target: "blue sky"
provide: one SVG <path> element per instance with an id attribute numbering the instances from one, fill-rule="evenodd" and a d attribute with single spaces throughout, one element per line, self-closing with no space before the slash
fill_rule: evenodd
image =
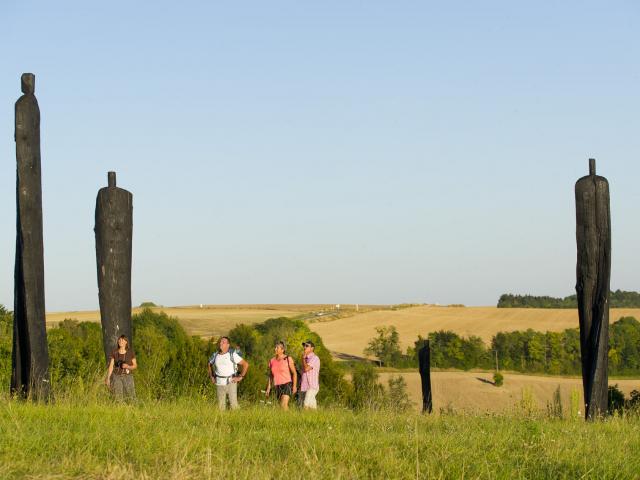
<path id="1" fill-rule="evenodd" d="M 34 72 L 41 113 L 47 311 L 98 308 L 93 223 L 96 192 L 105 185 L 107 171 L 116 170 L 119 184 L 134 194 L 133 300 L 173 305 L 208 303 L 385 303 L 418 302 L 493 305 L 504 292 L 562 296 L 573 293 L 575 282 L 575 237 L 574 182 L 588 171 L 588 157 L 596 157 L 599 173 L 610 179 L 613 234 L 612 288 L 640 290 L 637 248 L 640 163 L 640 6 L 635 2 L 422 2 L 414 1 L 232 2 L 56 2 L 8 0 L 0 5 L 0 220 L 0 302 L 12 309 L 15 230 L 15 145 L 13 139 L 13 104 L 20 94 L 20 73 Z"/>

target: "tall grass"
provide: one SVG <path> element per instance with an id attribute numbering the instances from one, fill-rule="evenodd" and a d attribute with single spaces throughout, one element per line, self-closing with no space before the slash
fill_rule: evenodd
<path id="1" fill-rule="evenodd" d="M 248 478 L 464 478 L 637 478 L 640 467 L 640 420 L 637 416 L 615 417 L 599 422 L 551 419 L 523 410 L 507 415 L 454 415 L 424 416 L 416 413 L 358 412 L 336 409 L 282 412 L 269 406 L 246 406 L 238 411 L 218 412 L 212 399 L 184 399 L 168 402 L 141 401 L 131 405 L 114 403 L 97 391 L 96 397 L 88 401 L 70 395 L 49 405 L 35 404 L 4 399 L 0 404 L 0 478 Z"/>

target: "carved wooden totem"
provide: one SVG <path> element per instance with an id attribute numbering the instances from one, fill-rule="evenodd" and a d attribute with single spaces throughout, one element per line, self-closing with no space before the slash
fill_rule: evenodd
<path id="1" fill-rule="evenodd" d="M 608 342 L 611 253 L 611 236 L 609 186 L 606 178 L 596 175 L 595 160 L 589 159 L 589 175 L 577 180 L 575 188 L 576 208 L 577 282 L 576 286 L 580 329 L 582 372 L 585 404 L 585 418 L 592 419 L 607 413 L 608 379 Z"/>
<path id="2" fill-rule="evenodd" d="M 36 399 L 47 399 L 50 391 L 45 311 L 41 169 L 40 134 L 40 112 L 35 94 L 35 75 L 26 72 L 21 78 L 21 87 L 23 94 L 15 104 L 15 132 L 17 171 L 16 198 L 17 202 L 17 224 L 15 270 L 14 317 L 11 390 L 13 394 Z"/>
<path id="3" fill-rule="evenodd" d="M 420 349 L 418 353 L 419 359 L 419 370 L 421 378 L 422 392 L 423 402 L 422 411 L 430 413 L 432 412 L 432 396 L 430 376 L 430 347 L 429 340 L 426 340 L 424 344 Z"/>
<path id="4" fill-rule="evenodd" d="M 117 346 L 117 338 L 123 334 L 127 336 L 132 347 L 131 306 L 132 227 L 132 195 L 129 191 L 116 187 L 116 172 L 108 172 L 108 186 L 99 190 L 96 201 L 95 218 L 95 228 L 97 271 L 104 352 L 107 362 L 111 353 Z"/>

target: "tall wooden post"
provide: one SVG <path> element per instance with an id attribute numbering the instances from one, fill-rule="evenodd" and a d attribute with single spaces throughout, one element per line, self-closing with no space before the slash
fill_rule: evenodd
<path id="1" fill-rule="evenodd" d="M 97 271 L 99 294 L 99 299 L 105 358 L 108 362 L 110 354 L 117 346 L 117 338 L 124 333 L 129 339 L 129 345 L 133 346 L 131 320 L 131 277 L 132 255 L 132 218 L 133 210 L 131 193 L 116 186 L 116 172 L 108 172 L 108 186 L 100 189 L 97 196 L 95 214 L 95 228 Z"/>
<path id="2" fill-rule="evenodd" d="M 585 419 L 593 419 L 607 412 L 608 386 L 608 351 L 609 307 L 611 256 L 611 233 L 609 187 L 607 179 L 596 175 L 595 160 L 589 159 L 589 175 L 579 179 L 575 186 L 576 211 L 577 269 L 577 282 L 576 286 L 580 329 L 582 373 L 585 404 Z"/>
<path id="3" fill-rule="evenodd" d="M 16 198 L 17 208 L 14 307 L 14 318 L 11 393 L 36 399 L 48 398 L 50 390 L 45 312 L 41 171 L 40 132 L 40 111 L 35 94 L 35 76 L 30 73 L 24 73 L 21 78 L 21 89 L 23 94 L 15 103 L 15 134 L 17 171 Z"/>
<path id="4" fill-rule="evenodd" d="M 430 413 L 432 412 L 432 396 L 430 376 L 430 347 L 429 340 L 426 340 L 424 344 L 420 349 L 418 353 L 419 361 L 419 369 L 421 380 L 423 402 L 422 411 Z"/>

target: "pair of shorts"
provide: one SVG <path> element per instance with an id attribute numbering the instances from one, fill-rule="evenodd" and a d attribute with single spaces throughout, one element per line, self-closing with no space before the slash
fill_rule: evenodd
<path id="1" fill-rule="evenodd" d="M 289 382 L 285 384 L 275 385 L 275 391 L 277 399 L 279 399 L 284 395 L 291 397 L 292 395 L 292 382 Z"/>

